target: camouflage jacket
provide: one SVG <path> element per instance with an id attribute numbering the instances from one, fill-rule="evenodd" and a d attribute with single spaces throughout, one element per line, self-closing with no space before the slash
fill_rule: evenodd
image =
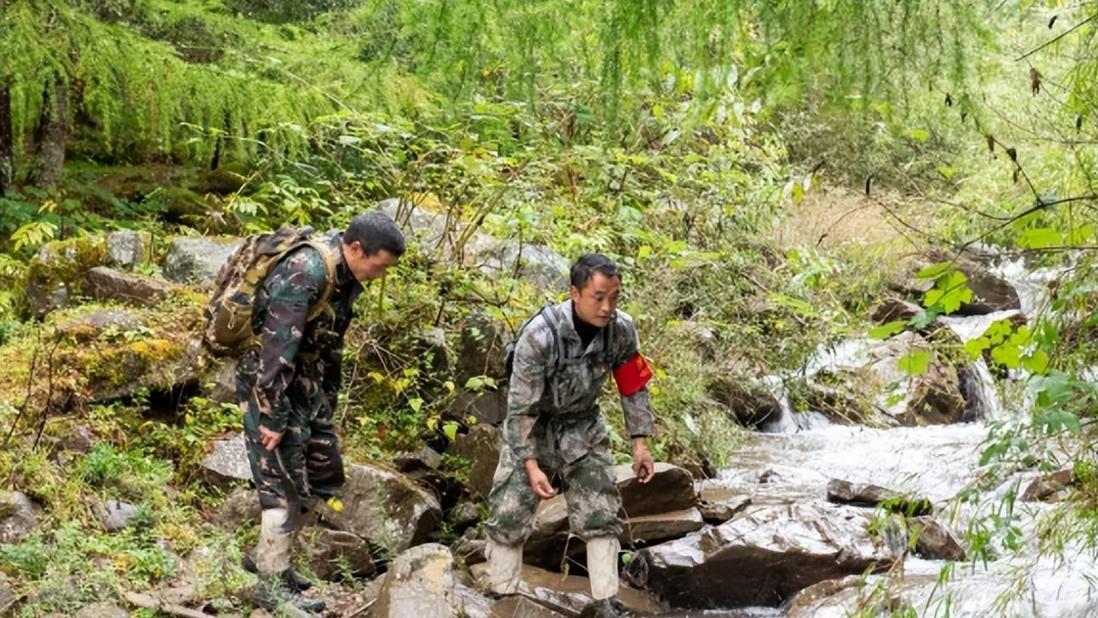
<path id="1" fill-rule="evenodd" d="M 557 365 L 558 349 L 544 315 L 538 315 L 525 327 L 515 347 L 513 372 L 510 379 L 507 417 L 504 424 L 504 439 L 519 461 L 546 455 L 554 460 L 570 463 L 582 457 L 589 449 L 607 437 L 608 431 L 598 409 L 597 400 L 612 372 L 639 351 L 639 339 L 632 319 L 619 309 L 614 320 L 584 349 L 573 324 L 572 301 L 567 301 L 551 308 L 556 312 L 559 340 L 568 361 Z M 626 431 L 632 437 L 652 435 L 654 422 L 647 388 L 621 399 Z"/>
<path id="2" fill-rule="evenodd" d="M 263 426 L 274 431 L 283 431 L 290 419 L 291 405 L 311 418 L 326 408 L 329 413 L 334 409 L 342 381 L 342 359 L 344 335 L 354 315 L 353 304 L 363 288 L 346 265 L 342 253 L 341 232 L 329 232 L 326 237 L 336 257 L 336 281 L 329 300 L 330 307 L 306 324 L 308 308 L 320 298 L 326 283 L 326 271 L 323 257 L 315 248 L 303 247 L 285 256 L 266 278 L 257 293 L 253 329 L 258 335 L 259 345 L 242 357 L 238 375 L 253 384 Z"/>

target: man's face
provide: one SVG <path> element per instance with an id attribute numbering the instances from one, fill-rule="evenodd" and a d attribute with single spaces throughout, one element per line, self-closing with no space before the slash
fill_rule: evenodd
<path id="1" fill-rule="evenodd" d="M 570 286 L 570 294 L 576 313 L 580 319 L 596 327 L 605 327 L 614 316 L 621 293 L 621 286 L 619 278 L 615 276 L 607 276 L 596 271 L 582 288 Z"/>
<path id="2" fill-rule="evenodd" d="M 399 261 L 399 257 L 394 255 L 383 248 L 372 255 L 366 255 L 359 241 L 354 241 L 343 245 L 345 261 L 348 267 L 358 281 L 365 282 L 380 278 L 385 275 L 388 268 L 394 265 Z"/>

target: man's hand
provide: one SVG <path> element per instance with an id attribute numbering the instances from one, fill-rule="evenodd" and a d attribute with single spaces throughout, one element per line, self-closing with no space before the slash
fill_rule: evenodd
<path id="1" fill-rule="evenodd" d="M 260 425 L 259 427 L 260 441 L 262 446 L 269 451 L 273 451 L 278 445 L 280 443 L 283 436 L 283 432 L 274 432 Z"/>
<path id="2" fill-rule="evenodd" d="M 540 468 L 536 459 L 528 459 L 525 463 L 526 470 L 531 487 L 535 494 L 542 499 L 548 499 L 554 497 L 557 492 L 552 486 L 548 478 Z"/>
<path id="3" fill-rule="evenodd" d="M 654 464 L 653 459 L 649 451 L 644 437 L 638 437 L 633 439 L 633 463 L 632 468 L 636 478 L 643 484 L 647 483 L 654 477 Z"/>

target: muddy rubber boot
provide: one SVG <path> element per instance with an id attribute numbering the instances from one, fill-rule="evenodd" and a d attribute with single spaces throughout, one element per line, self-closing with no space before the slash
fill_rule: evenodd
<path id="1" fill-rule="evenodd" d="M 322 611 L 326 608 L 326 604 L 322 599 L 305 597 L 289 588 L 285 582 L 285 572 L 273 575 L 260 575 L 253 593 L 252 601 L 254 605 L 277 615 L 304 616 L 311 616 Z"/>

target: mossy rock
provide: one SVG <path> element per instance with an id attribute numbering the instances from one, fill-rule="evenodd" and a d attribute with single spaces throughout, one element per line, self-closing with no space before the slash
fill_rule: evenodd
<path id="1" fill-rule="evenodd" d="M 197 335 L 201 320 L 201 305 L 181 296 L 164 302 L 153 308 L 121 308 L 103 305 L 91 305 L 57 311 L 43 324 L 0 346 L 5 363 L 0 364 L 0 406 L 19 407 L 25 399 L 29 410 L 79 411 L 87 404 L 134 396 L 143 391 L 166 391 L 184 385 L 197 383 L 206 367 Z"/>
<path id="2" fill-rule="evenodd" d="M 73 300 L 83 294 L 84 278 L 89 269 L 109 263 L 110 255 L 106 240 L 102 237 L 86 237 L 46 243 L 31 261 L 26 274 L 25 297 L 27 314 L 40 319 L 50 312 L 71 304 Z"/>

